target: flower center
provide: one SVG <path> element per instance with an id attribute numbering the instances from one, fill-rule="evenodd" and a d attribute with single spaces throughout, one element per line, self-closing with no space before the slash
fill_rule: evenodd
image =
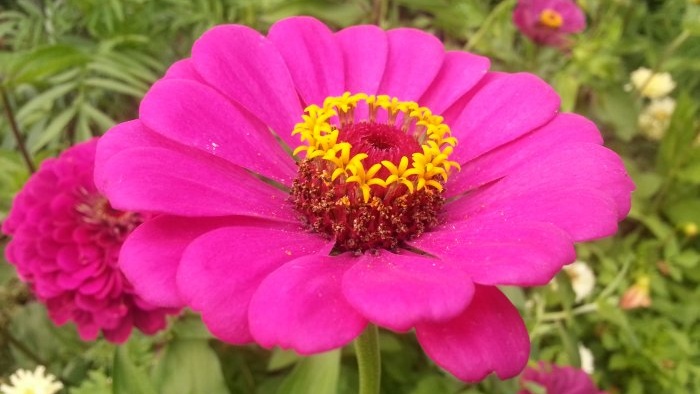
<path id="1" fill-rule="evenodd" d="M 89 225 L 96 227 L 101 231 L 105 231 L 109 236 L 120 242 L 124 240 L 129 233 L 136 227 L 142 223 L 144 219 L 140 213 L 120 211 L 113 208 L 105 197 L 101 195 L 84 194 L 83 198 L 83 202 L 77 205 L 76 210 L 82 215 L 82 221 Z"/>
<path id="2" fill-rule="evenodd" d="M 553 29 L 557 29 L 562 26 L 563 22 L 563 18 L 562 18 L 561 14 L 554 10 L 550 9 L 544 9 L 540 14 L 540 18 L 539 20 L 540 24 L 546 27 Z"/>
<path id="3" fill-rule="evenodd" d="M 362 252 L 381 248 L 392 250 L 398 248 L 402 242 L 416 237 L 435 224 L 444 200 L 442 192 L 450 170 L 459 166 L 456 162 L 448 160 L 457 142 L 441 116 L 433 115 L 430 110 L 415 103 L 383 95 L 350 94 L 346 92 L 341 96 L 326 98 L 322 107 L 311 105 L 305 109 L 302 122 L 296 125 L 292 134 L 299 134 L 303 144 L 294 150 L 294 155 L 305 152 L 305 156 L 299 163 L 299 172 L 291 191 L 291 201 L 303 219 L 313 231 L 327 235 L 336 241 L 336 252 L 351 251 Z"/>

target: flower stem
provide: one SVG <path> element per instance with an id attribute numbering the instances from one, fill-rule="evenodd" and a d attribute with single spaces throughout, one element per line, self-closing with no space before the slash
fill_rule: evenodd
<path id="1" fill-rule="evenodd" d="M 370 324 L 360 336 L 354 342 L 359 373 L 359 394 L 376 394 L 380 393 L 381 359 L 379 347 L 379 341 L 378 328 L 374 325 Z"/>
<path id="2" fill-rule="evenodd" d="M 383 26 L 386 18 L 386 14 L 388 9 L 388 0 L 374 0 L 373 3 L 373 23 L 379 26 Z"/>
<path id="3" fill-rule="evenodd" d="M 32 160 L 28 152 L 16 121 L 16 119 L 12 110 L 7 92 L 4 86 L 0 82 L 0 94 L 7 118 L 12 132 L 16 140 L 18 148 L 25 163 L 30 173 L 34 173 L 36 169 Z"/>

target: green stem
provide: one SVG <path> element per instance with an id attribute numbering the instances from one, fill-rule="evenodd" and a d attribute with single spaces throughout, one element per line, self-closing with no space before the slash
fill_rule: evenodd
<path id="1" fill-rule="evenodd" d="M 30 173 L 34 173 L 36 169 L 32 160 L 28 152 L 16 121 L 16 119 L 12 110 L 9 98 L 5 88 L 0 82 L 0 95 L 11 130 L 16 140 L 18 148 L 25 163 Z"/>
<path id="2" fill-rule="evenodd" d="M 380 389 L 381 363 L 381 359 L 379 347 L 379 339 L 378 328 L 374 325 L 369 325 L 361 335 L 354 342 L 359 373 L 359 394 L 380 394 Z"/>
<path id="3" fill-rule="evenodd" d="M 477 32 L 470 37 L 464 48 L 466 51 L 470 51 L 474 49 L 477 44 L 483 37 L 486 33 L 491 30 L 491 26 L 494 22 L 497 16 L 501 13 L 508 9 L 512 8 L 514 1 L 504 1 L 497 5 L 485 19 L 481 24 L 481 25 Z"/>
<path id="4" fill-rule="evenodd" d="M 374 0 L 373 9 L 373 21 L 375 25 L 379 26 L 383 26 L 386 18 L 386 14 L 388 9 L 388 0 Z"/>

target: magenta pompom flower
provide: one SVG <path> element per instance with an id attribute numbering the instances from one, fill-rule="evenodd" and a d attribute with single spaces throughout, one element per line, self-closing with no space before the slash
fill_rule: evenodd
<path id="1" fill-rule="evenodd" d="M 76 325 L 81 338 L 85 340 L 95 339 L 101 330 L 107 340 L 118 343 L 126 340 L 134 326 L 146 333 L 153 333 L 165 326 L 165 315 L 168 310 L 154 306 L 137 296 L 117 265 L 119 251 L 126 236 L 144 220 L 143 214 L 113 210 L 105 197 L 96 190 L 93 179 L 94 162 L 97 139 L 70 147 L 57 158 L 46 160 L 16 197 L 1 231 L 13 237 L 5 251 L 9 262 L 15 265 L 22 280 L 28 282 L 39 300 L 46 304 L 50 318 L 60 325 L 72 320 Z"/>
<path id="2" fill-rule="evenodd" d="M 561 47 L 567 45 L 567 37 L 573 33 L 578 33 L 584 30 L 586 26 L 585 15 L 573 0 L 519 0 L 513 14 L 513 22 L 522 33 L 538 44 Z"/>
<path id="3" fill-rule="evenodd" d="M 605 394 L 605 391 L 600 391 L 587 373 L 580 369 L 569 366 L 560 366 L 544 362 L 540 362 L 534 367 L 527 367 L 521 376 L 520 381 L 522 389 L 517 394 L 532 394 L 542 392 L 549 394 Z"/>
<path id="4" fill-rule="evenodd" d="M 281 346 L 307 355 L 343 346 L 358 336 L 369 323 L 400 332 L 414 329 L 421 346 L 434 361 L 463 380 L 479 380 L 492 371 L 502 378 L 518 375 L 529 357 L 529 337 L 519 313 L 495 285 L 543 285 L 575 257 L 573 242 L 611 235 L 629 210 L 632 184 L 618 156 L 604 147 L 595 125 L 578 115 L 558 113 L 559 98 L 549 85 L 533 75 L 488 72 L 489 59 L 463 52 L 446 52 L 438 38 L 414 29 L 383 30 L 374 26 L 354 26 L 335 33 L 314 18 L 296 17 L 277 22 L 265 36 L 243 25 L 222 25 L 209 30 L 194 45 L 191 58 L 176 63 L 142 100 L 139 119 L 118 125 L 104 136 L 97 149 L 96 183 L 118 209 L 154 211 L 163 215 L 141 225 L 125 243 L 120 260 L 125 272 L 143 299 L 166 307 L 193 307 L 216 336 L 233 344 L 256 342 L 266 347 Z"/>

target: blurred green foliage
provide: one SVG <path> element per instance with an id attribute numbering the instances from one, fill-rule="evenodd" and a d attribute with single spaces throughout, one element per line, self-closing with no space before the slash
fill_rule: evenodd
<path id="1" fill-rule="evenodd" d="M 578 246 L 579 258 L 591 265 L 598 279 L 593 293 L 577 303 L 568 276 L 562 272 L 550 286 L 530 289 L 508 289 L 508 295 L 521 310 L 530 329 L 533 344 L 532 359 L 580 366 L 579 344 L 589 347 L 593 354 L 596 382 L 610 393 L 700 393 L 700 210 L 700 4 L 690 0 L 578 0 L 587 15 L 588 26 L 567 51 L 538 47 L 517 32 L 511 21 L 515 0 L 400 0 L 382 1 L 360 0 L 1 0 L 0 5 L 0 85 L 7 96 L 0 122 L 0 220 L 7 213 L 12 199 L 29 175 L 12 131 L 12 117 L 32 160 L 37 163 L 74 143 L 101 134 L 116 123 L 136 116 L 140 98 L 174 60 L 186 57 L 194 39 L 211 26 L 222 23 L 242 23 L 263 31 L 280 18 L 303 14 L 316 16 L 335 28 L 361 23 L 377 23 L 386 28 L 405 26 L 421 28 L 439 36 L 449 48 L 470 50 L 490 57 L 495 70 L 534 72 L 554 85 L 561 95 L 563 110 L 580 112 L 597 122 L 606 139 L 606 144 L 622 155 L 637 186 L 629 219 L 622 223 L 617 237 Z M 171 329 L 152 338 L 136 335 L 122 348 L 103 342 L 81 343 L 71 326 L 56 328 L 17 278 L 9 263 L 0 264 L 0 377 L 7 377 L 17 368 L 44 364 L 65 383 L 69 394 L 131 393 L 352 393 L 357 391 L 357 370 L 351 348 L 303 359 L 291 353 L 230 346 L 213 340 L 195 316 L 187 314 L 173 322 Z M 382 333 L 383 393 L 514 393 L 519 385 L 516 380 L 501 382 L 492 377 L 477 385 L 464 385 L 432 365 L 411 336 Z M 670 73 L 678 86 L 670 95 L 677 101 L 669 126 L 660 138 L 651 138 L 639 128 L 638 117 L 649 101 L 626 88 L 630 73 L 641 66 Z M 649 279 L 650 307 L 625 310 L 618 305 L 625 292 L 641 278 Z"/>

